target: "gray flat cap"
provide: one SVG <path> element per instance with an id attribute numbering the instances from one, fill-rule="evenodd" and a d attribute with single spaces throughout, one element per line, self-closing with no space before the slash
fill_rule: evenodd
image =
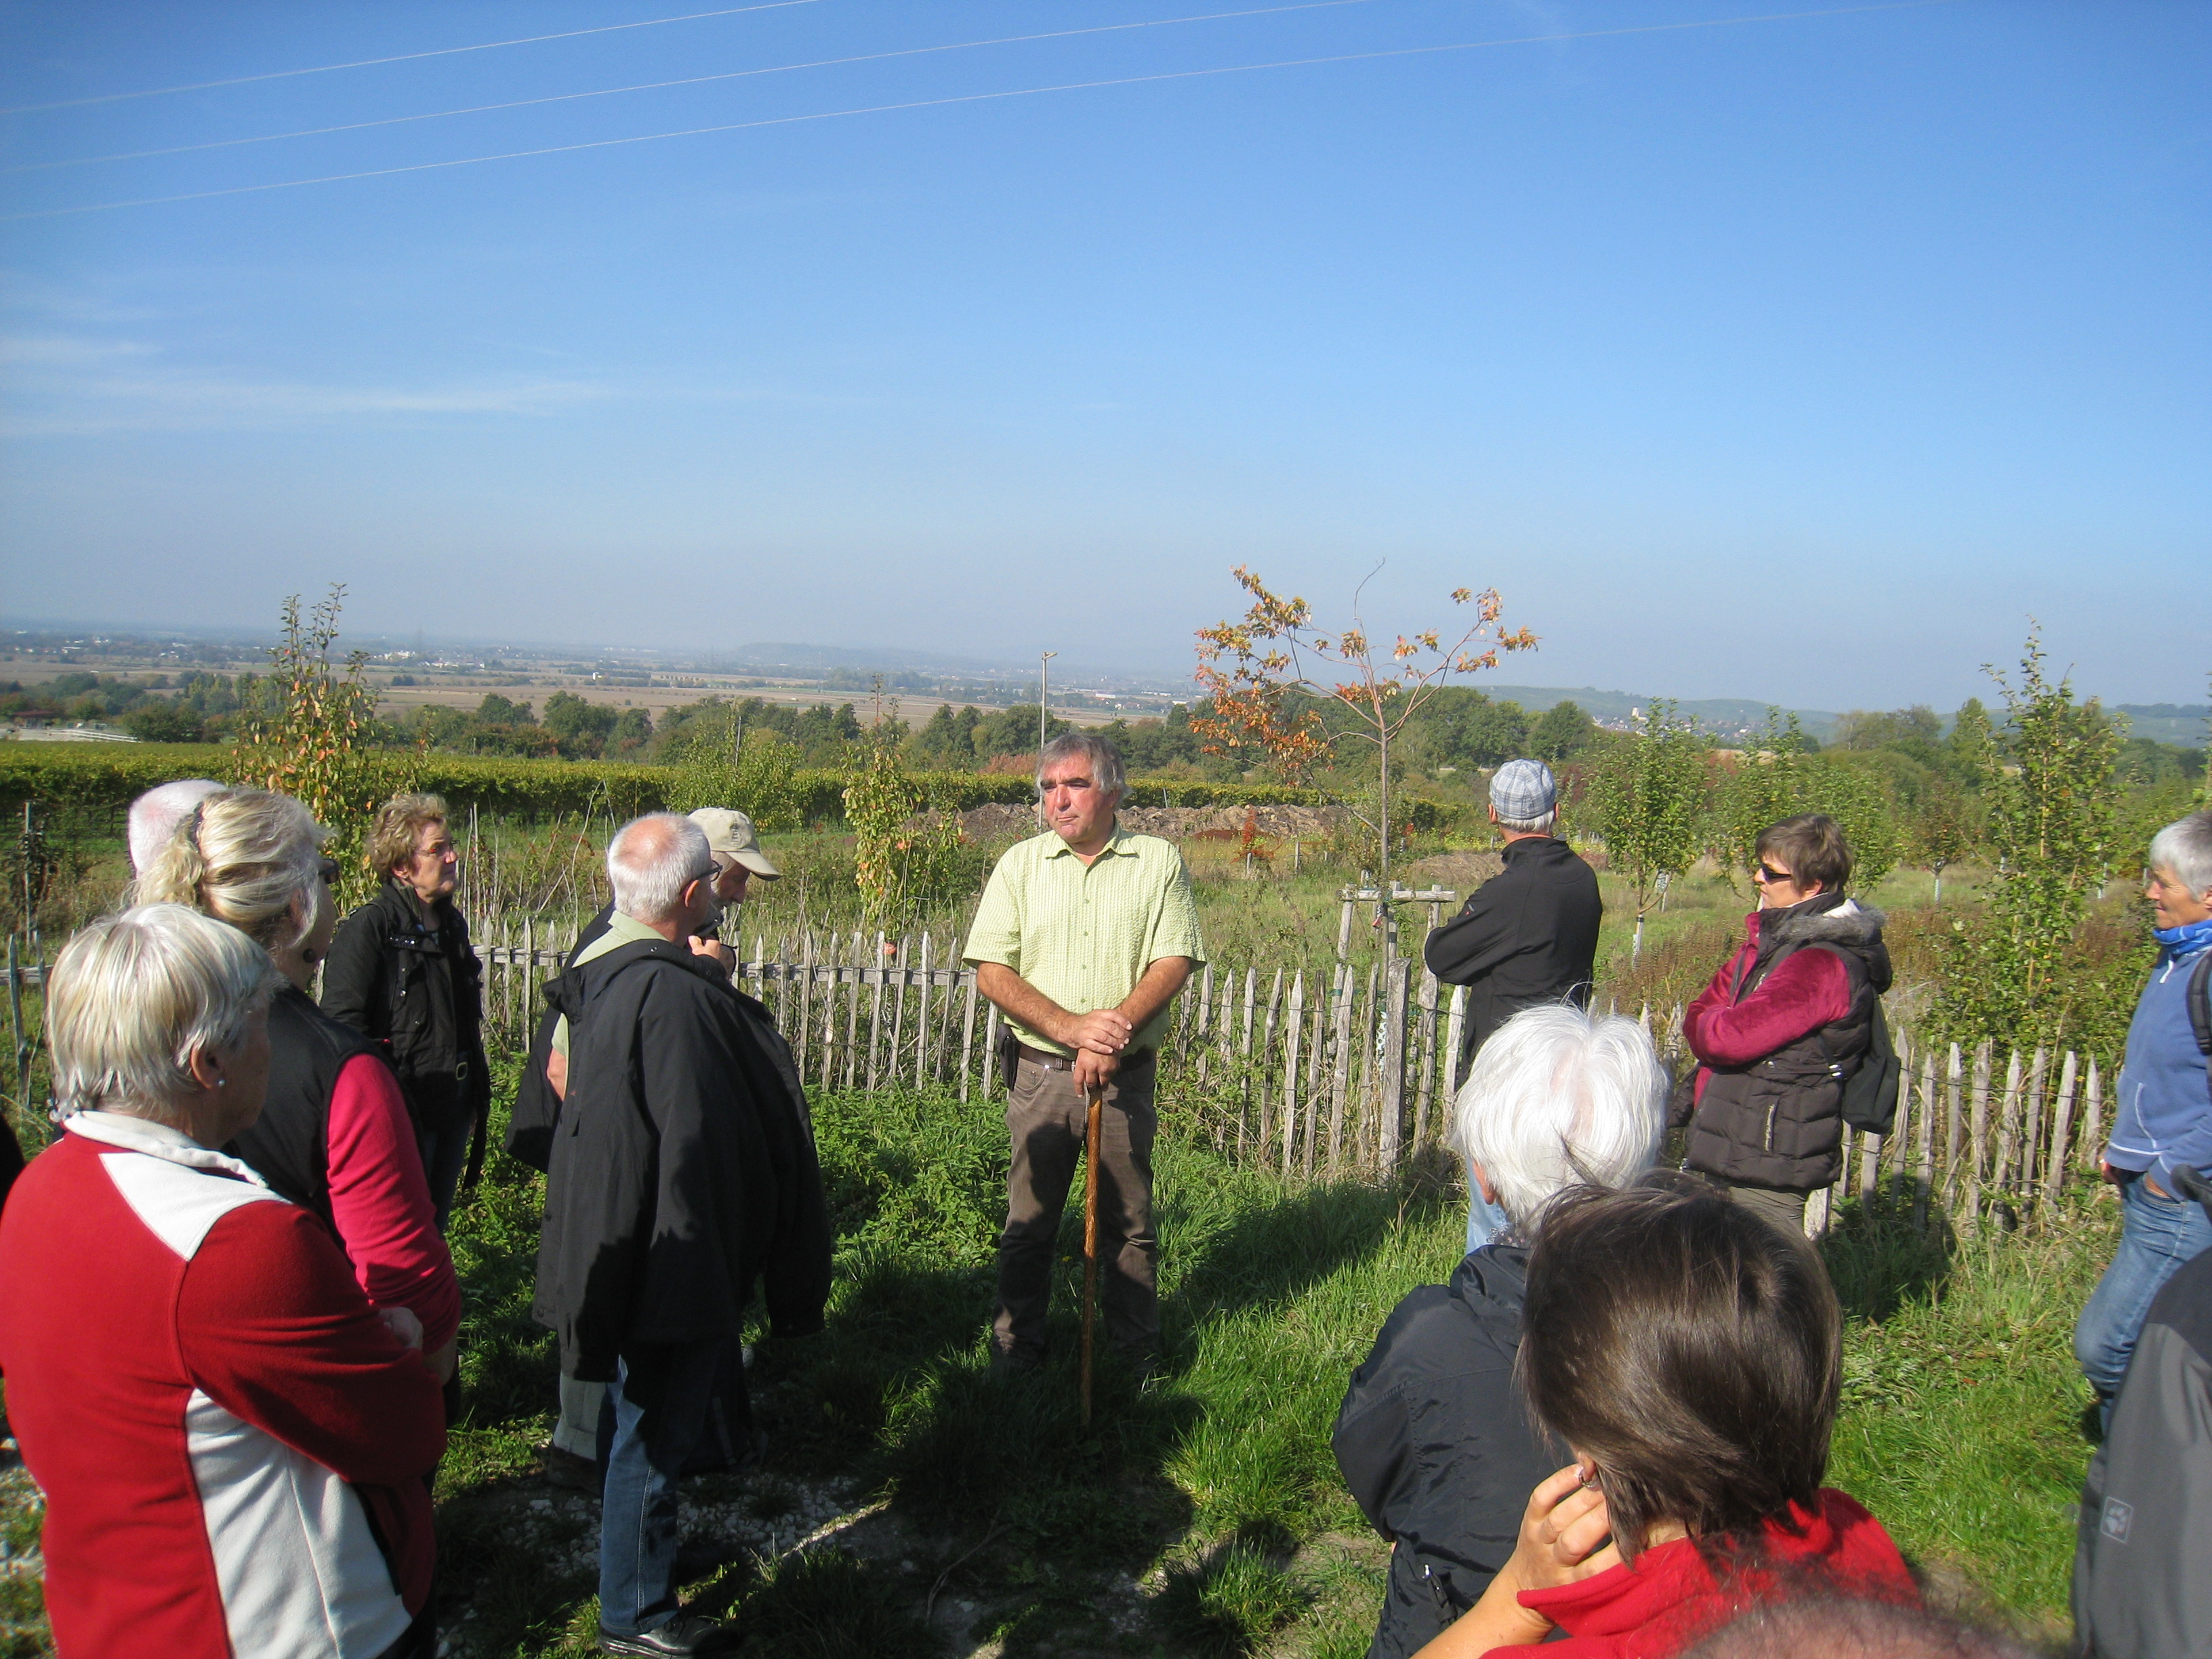
<path id="1" fill-rule="evenodd" d="M 1519 822 L 1534 821 L 1556 810 L 1557 789 L 1553 775 L 1545 763 L 1533 759 L 1517 758 L 1503 764 L 1492 778 L 1489 788 L 1490 803 L 1500 818 Z"/>

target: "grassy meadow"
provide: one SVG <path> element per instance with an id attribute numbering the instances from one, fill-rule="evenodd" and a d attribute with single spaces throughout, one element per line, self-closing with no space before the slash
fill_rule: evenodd
<path id="1" fill-rule="evenodd" d="M 838 1245 L 829 1330 L 805 1341 L 757 1344 L 751 1376 L 770 1446 L 763 1468 L 688 1484 L 684 1578 L 699 1604 L 737 1620 L 747 1654 L 1358 1656 L 1371 1631 L 1386 1557 L 1338 1482 L 1327 1437 L 1346 1377 L 1404 1291 L 1449 1273 L 1464 1227 L 1457 1171 L 1432 1163 L 1392 1186 L 1289 1182 L 1216 1156 L 1195 1127 L 1205 1102 L 1170 1079 L 1158 1163 L 1167 1375 L 1146 1385 L 1103 1368 L 1093 1424 L 1078 1419 L 1074 1362 L 1079 1234 L 1069 1223 L 1054 1354 L 1040 1374 L 1009 1383 L 988 1377 L 984 1342 L 1007 1148 L 996 1107 L 939 1091 L 825 1094 L 814 1102 Z M 1831 1479 L 1869 1504 L 1949 1598 L 2051 1641 L 2063 1635 L 2075 1504 L 2087 1455 L 2069 1328 L 2117 1237 L 2117 1212 L 2104 1195 L 2077 1192 L 2023 1231 L 1924 1241 L 1850 1204 L 1823 1247 L 1848 1310 L 1845 1395 Z M 442 1613 L 455 1655 L 574 1655 L 592 1650 L 596 1503 L 546 1483 L 538 1453 L 554 1417 L 553 1343 L 528 1317 L 540 1191 L 537 1176 L 495 1154 L 451 1239 L 468 1293 L 464 1368 L 469 1404 L 439 1478 Z M 1252 878 L 1195 860 L 1209 947 L 1223 963 L 1318 966 L 1333 954 L 1343 871 L 1318 862 Z M 1745 902 L 1710 874 L 1680 881 L 1631 969 L 1628 895 L 1608 873 L 1600 995 L 1662 1007 L 1692 994 L 1738 933 Z M 34 1569 L 39 1502 L 19 1465 L 0 1470 L 0 1654 L 46 1652 Z M 509 891 L 547 913 L 596 903 L 592 843 L 571 827 L 503 828 Z M 794 878 L 765 889 L 744 915 L 748 945 L 824 915 L 851 859 L 848 837 L 808 834 L 773 842 Z M 1901 872 L 1869 896 L 1896 915 L 1903 994 L 1925 981 L 1944 921 L 1922 872 Z M 120 884 L 119 848 L 86 845 L 70 878 L 84 915 L 106 907 Z M 1954 872 L 1945 900 L 1972 892 Z"/>

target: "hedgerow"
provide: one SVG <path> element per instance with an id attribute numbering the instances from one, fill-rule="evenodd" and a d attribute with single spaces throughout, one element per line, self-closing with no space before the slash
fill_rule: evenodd
<path id="1" fill-rule="evenodd" d="M 381 751 L 411 787 L 441 793 L 455 808 L 526 817 L 592 812 L 623 818 L 667 807 L 680 775 L 674 767 L 604 762 L 466 757 Z M 0 808 L 18 813 L 26 799 L 56 806 L 117 810 L 154 785 L 183 777 L 227 775 L 231 751 L 221 745 L 0 742 Z M 1260 785 L 1132 778 L 1130 805 L 1314 805 L 1321 799 L 1317 792 Z M 1004 774 L 921 773 L 909 775 L 930 803 L 963 811 L 988 804 L 1023 804 L 1034 798 L 1028 777 Z M 850 774 L 842 769 L 799 770 L 792 781 L 799 812 L 805 823 L 841 821 Z"/>

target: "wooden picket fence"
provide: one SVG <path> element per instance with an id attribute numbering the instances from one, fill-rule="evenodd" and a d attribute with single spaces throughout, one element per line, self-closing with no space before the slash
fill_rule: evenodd
<path id="1" fill-rule="evenodd" d="M 1161 1059 L 1163 1097 L 1200 1104 L 1191 1118 L 1221 1152 L 1300 1179 L 1390 1178 L 1413 1158 L 1440 1152 L 1448 1139 L 1467 993 L 1440 984 L 1412 958 L 1396 956 L 1363 968 L 1340 962 L 1312 972 L 1206 964 L 1178 1000 Z M 1890 1135 L 1847 1134 L 1842 1177 L 1809 1207 L 1808 1229 L 1820 1231 L 1847 1200 L 1918 1227 L 2015 1225 L 2073 1181 L 2095 1178 L 2111 1082 L 2098 1058 L 2065 1051 L 1935 1046 L 1899 1030 L 1900 1103 Z M 946 1085 L 963 1102 L 999 1092 L 991 1059 L 1000 1018 L 960 962 L 958 938 L 854 933 L 754 936 L 737 976 L 777 1017 L 808 1086 L 849 1090 Z M 538 983 L 556 973 L 574 936 L 542 937 L 535 921 L 495 927 L 478 948 L 487 964 L 488 1037 L 520 1049 L 538 1017 Z M 1680 1007 L 1637 1014 L 1669 1062 L 1683 1065 Z"/>
<path id="2" fill-rule="evenodd" d="M 1189 1118 L 1222 1152 L 1299 1179 L 1390 1178 L 1413 1158 L 1441 1152 L 1448 1138 L 1467 994 L 1443 987 L 1409 957 L 1392 957 L 1363 969 L 1341 961 L 1315 972 L 1206 965 L 1177 1001 L 1162 1057 L 1163 1096 L 1195 1107 Z M 1923 1043 L 1900 1030 L 1901 1097 L 1890 1135 L 1847 1134 L 1841 1178 L 1809 1206 L 1808 1229 L 1820 1231 L 1845 1202 L 1927 1228 L 2018 1224 L 2074 1182 L 2095 1179 L 2112 1080 L 2098 1058 L 2039 1046 L 2031 1050 Z M 949 1085 L 962 1101 L 994 1097 L 1000 1085 L 991 1059 L 1001 1021 L 959 959 L 959 939 L 855 933 L 755 937 L 737 975 L 776 1015 L 809 1087 L 854 1090 Z M 528 920 L 493 922 L 478 934 L 486 969 L 487 1042 L 518 1054 L 526 1048 L 541 1006 L 539 986 L 559 972 L 576 933 Z M 33 1116 L 28 1096 L 36 1033 L 24 1016 L 22 993 L 44 984 L 43 951 L 11 935 L 5 972 L 18 1122 Z M 1638 1014 L 1665 1058 L 1683 1064 L 1680 1009 Z"/>

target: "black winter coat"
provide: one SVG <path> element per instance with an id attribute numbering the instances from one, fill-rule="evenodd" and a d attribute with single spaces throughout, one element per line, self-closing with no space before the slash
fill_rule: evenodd
<path id="1" fill-rule="evenodd" d="M 1587 1006 L 1603 908 L 1595 874 L 1563 839 L 1533 836 L 1506 844 L 1502 872 L 1472 893 L 1459 915 L 1431 933 L 1423 949 L 1425 964 L 1441 982 L 1469 987 L 1462 1059 L 1470 1058 L 1499 1026 L 1526 1008 L 1567 1000 Z"/>
<path id="2" fill-rule="evenodd" d="M 381 893 L 351 914 L 337 932 L 324 969 L 320 1006 L 326 1014 L 355 1030 L 385 1041 L 411 1117 L 418 1129 L 443 1129 L 471 1119 L 481 1125 L 489 1111 L 490 1085 L 482 1037 L 482 965 L 472 949 L 465 920 L 448 899 L 434 906 L 434 921 L 426 921 L 411 888 L 389 879 Z"/>
<path id="3" fill-rule="evenodd" d="M 560 1336 L 563 1374 L 586 1380 L 610 1380 L 617 1354 L 637 1346 L 735 1338 L 757 1283 L 763 1288 L 773 1334 L 794 1336 L 820 1329 L 830 1284 L 830 1230 L 813 1142 L 776 1099 L 783 1085 L 715 964 L 679 945 L 655 940 L 630 944 L 567 972 L 547 988 L 548 1000 L 569 1019 L 573 1085 L 553 1133 L 534 1316 Z"/>
<path id="4" fill-rule="evenodd" d="M 1417 1651 L 1474 1603 L 1512 1553 L 1531 1490 L 1570 1461 L 1567 1451 L 1540 1437 L 1528 1421 L 1511 1376 L 1520 1338 L 1528 1249 L 1494 1243 L 1468 1255 L 1446 1285 L 1420 1285 L 1403 1298 L 1385 1324 L 1367 1361 L 1355 1372 L 1336 1420 L 1332 1444 L 1348 1488 L 1368 1519 L 1394 1545 L 1386 1597 L 1370 1659 L 1401 1659 Z"/>

